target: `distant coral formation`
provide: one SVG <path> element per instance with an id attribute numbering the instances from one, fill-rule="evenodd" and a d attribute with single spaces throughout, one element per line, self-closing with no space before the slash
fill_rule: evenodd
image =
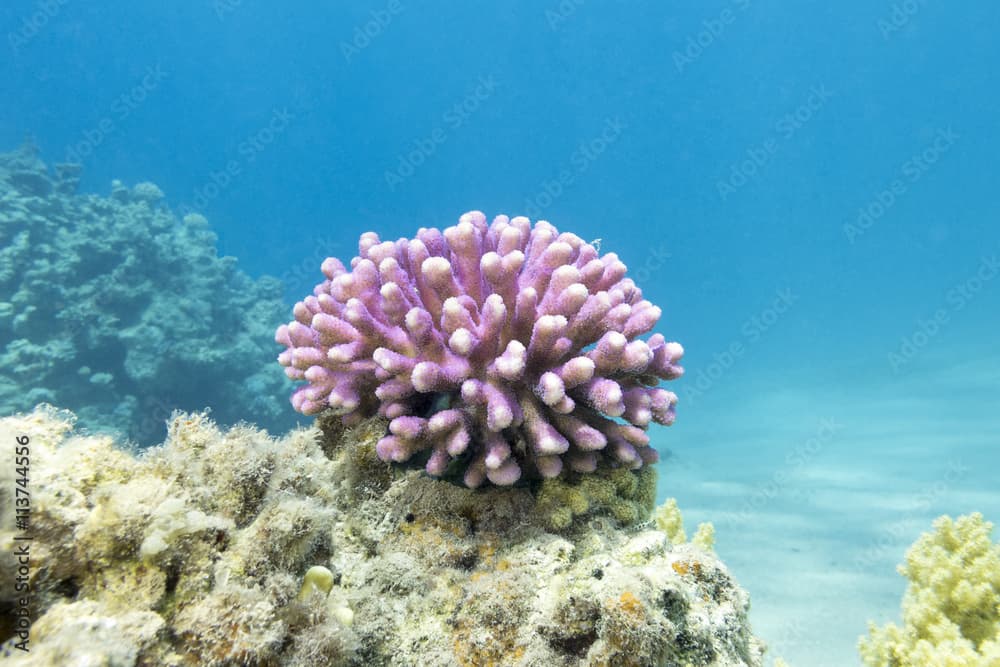
<path id="1" fill-rule="evenodd" d="M 384 242 L 373 232 L 362 235 L 350 272 L 338 259 L 328 258 L 321 267 L 327 279 L 294 308 L 294 321 L 277 329 L 276 340 L 288 348 L 278 357 L 290 378 L 309 382 L 292 395 L 293 406 L 307 415 L 332 409 L 350 424 L 377 413 L 392 420 L 376 451 L 384 461 L 414 461 L 435 477 L 456 472 L 469 488 L 487 482 L 506 487 L 524 478 L 557 478 L 566 471 L 591 474 L 604 464 L 634 469 L 658 460 L 646 431 L 651 421 L 671 425 L 677 396 L 656 385 L 681 376 L 682 347 L 657 333 L 642 341 L 662 314 L 625 275 L 626 267 L 613 252 L 600 256 L 594 246 L 541 220 L 534 225 L 525 217 L 497 216 L 490 225 L 481 212 L 469 212 L 445 230 L 421 228 L 415 238 Z"/>
<path id="2" fill-rule="evenodd" d="M 934 521 L 934 531 L 923 534 L 908 551 L 899 572 L 910 580 L 902 604 L 903 628 L 891 623 L 881 628 L 872 623 L 869 628 L 870 636 L 861 638 L 860 651 L 863 662 L 872 667 L 989 667 L 1000 665 L 1000 545 L 991 541 L 992 524 L 983 520 L 982 514 L 974 513 L 954 520 L 946 515 Z"/>
<path id="3" fill-rule="evenodd" d="M 747 624 L 748 597 L 714 555 L 691 544 L 673 544 L 667 533 L 647 525 L 626 530 L 599 513 L 554 533 L 539 502 L 527 487 L 469 489 L 379 461 L 375 449 L 387 422 L 377 418 L 362 422 L 334 437 L 313 426 L 277 439 L 246 425 L 222 431 L 202 414 L 175 414 L 165 443 L 137 458 L 116 448 L 110 438 L 74 434 L 71 414 L 44 408 L 0 421 L 0 440 L 27 436 L 31 444 L 33 626 L 28 654 L 17 653 L 22 665 L 77 664 L 182 666 L 187 665 L 501 666 L 761 666 L 763 649 Z M 8 513 L 0 521 L 0 558 L 9 559 L 15 528 Z M 11 578 L 16 569 L 4 559 L 0 576 Z M 0 588 L 8 596 L 13 582 L 3 579 Z M 19 651 L 8 640 L 5 651 Z"/>
<path id="4" fill-rule="evenodd" d="M 174 408 L 200 410 L 209 407 L 222 424 L 247 419 L 281 432 L 294 424 L 294 414 L 272 398 L 290 390 L 290 383 L 273 373 L 273 327 L 285 312 L 279 282 L 271 277 L 254 280 L 237 269 L 234 257 L 217 257 L 214 236 L 204 218 L 195 214 L 178 221 L 162 204 L 163 193 L 152 183 L 141 183 L 130 189 L 115 181 L 110 197 L 76 194 L 79 165 L 58 165 L 51 175 L 29 145 L 0 157 L 0 412 L 4 414 L 30 410 L 41 401 L 75 410 L 83 427 L 114 430 L 144 445 L 162 439 L 165 422 Z"/>

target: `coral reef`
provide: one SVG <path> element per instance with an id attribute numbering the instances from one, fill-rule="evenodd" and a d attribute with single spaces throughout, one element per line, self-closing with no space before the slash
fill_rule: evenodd
<path id="1" fill-rule="evenodd" d="M 984 667 L 1000 665 L 1000 545 L 990 540 L 993 524 L 984 521 L 982 514 L 975 513 L 953 520 L 945 515 L 934 521 L 934 531 L 923 534 L 907 552 L 905 563 L 899 566 L 899 572 L 910 580 L 902 605 L 903 628 L 891 623 L 879 629 L 873 622 L 869 627 L 870 636 L 861 638 L 859 648 L 863 662 L 873 667 Z"/>
<path id="2" fill-rule="evenodd" d="M 136 457 L 116 448 L 110 438 L 75 434 L 70 413 L 41 408 L 31 414 L 0 419 L 0 441 L 27 437 L 31 448 L 32 618 L 29 654 L 20 653 L 8 640 L 3 649 L 24 665 L 76 664 L 141 665 L 294 665 L 549 666 L 762 665 L 762 647 L 747 624 L 748 597 L 714 555 L 691 544 L 674 545 L 664 532 L 646 525 L 623 530 L 599 514 L 589 514 L 565 531 L 552 533 L 532 491 L 526 487 L 470 489 L 378 461 L 376 446 L 387 422 L 377 417 L 344 430 L 299 429 L 279 439 L 245 425 L 222 431 L 203 414 L 174 414 L 166 442 Z M 0 558 L 9 559 L 15 528 L 9 515 L 0 517 Z M 0 571 L 7 577 L 15 569 L 4 559 Z M 4 597 L 13 589 L 2 580 Z"/>
<path id="3" fill-rule="evenodd" d="M 350 424 L 376 413 L 390 419 L 389 432 L 376 446 L 382 460 L 420 464 L 433 476 L 457 475 L 471 488 L 488 481 L 506 487 L 523 478 L 555 478 L 567 471 L 592 474 L 603 462 L 634 469 L 658 460 L 645 431 L 652 420 L 667 425 L 673 423 L 676 395 L 656 385 L 681 376 L 682 347 L 658 334 L 642 341 L 662 314 L 625 275 L 626 267 L 613 252 L 600 256 L 594 246 L 541 220 L 533 226 L 527 218 L 499 216 L 489 225 L 481 212 L 470 212 L 446 230 L 420 228 L 415 238 L 383 243 L 374 232 L 362 235 L 350 272 L 334 257 L 321 264 L 326 280 L 294 308 L 295 320 L 278 328 L 275 339 L 287 348 L 278 358 L 290 378 L 309 382 L 291 396 L 296 409 L 308 415 L 332 409 Z"/>
<path id="4" fill-rule="evenodd" d="M 683 518 L 675 498 L 669 498 L 655 510 L 653 517 L 656 527 L 666 533 L 672 544 L 683 544 L 688 541 L 683 523 Z M 706 551 L 712 551 L 714 547 L 715 536 L 713 523 L 700 523 L 692 539 L 691 543 Z"/>
<path id="5" fill-rule="evenodd" d="M 635 472 L 627 468 L 601 466 L 591 475 L 570 474 L 565 478 L 547 479 L 540 483 L 537 494 L 537 510 L 541 512 L 548 526 L 557 530 L 568 528 L 577 517 L 590 513 L 611 514 L 622 525 L 632 525 L 648 520 L 655 504 L 656 482 L 657 476 L 654 468 L 646 466 Z"/>
<path id="6" fill-rule="evenodd" d="M 152 183 L 141 183 L 130 189 L 115 181 L 110 197 L 75 195 L 79 174 L 78 165 L 58 165 L 52 177 L 29 145 L 13 153 L 0 155 L 0 415 L 29 410 L 42 401 L 75 410 L 83 427 L 115 431 L 143 445 L 163 440 L 164 424 L 174 409 L 201 410 L 210 406 L 216 419 L 230 425 L 246 418 L 281 433 L 295 424 L 295 413 L 270 398 L 291 390 L 291 383 L 273 372 L 272 326 L 285 316 L 280 283 L 271 277 L 253 280 L 236 268 L 236 258 L 216 256 L 215 237 L 204 218 L 195 214 L 178 221 L 162 204 L 163 193 Z"/>

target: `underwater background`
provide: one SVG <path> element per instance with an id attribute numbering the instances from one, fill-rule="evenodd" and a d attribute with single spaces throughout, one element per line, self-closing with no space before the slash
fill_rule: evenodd
<path id="1" fill-rule="evenodd" d="M 319 264 L 328 254 L 347 260 L 357 252 L 357 235 L 376 230 L 383 239 L 409 236 L 419 227 L 451 225 L 464 210 L 543 218 L 586 239 L 598 239 L 627 264 L 646 297 L 665 309 L 657 331 L 685 345 L 687 375 L 670 387 L 679 394 L 678 421 L 672 428 L 653 427 L 653 443 L 664 454 L 659 482 L 660 497 L 674 496 L 692 522 L 713 521 L 719 554 L 752 597 L 754 631 L 792 665 L 857 665 L 855 643 L 870 618 L 881 623 L 897 617 L 904 580 L 894 573 L 906 547 L 941 513 L 1000 516 L 1000 200 L 996 172 L 1000 6 L 966 2 L 961 8 L 921 0 L 790 4 L 749 0 L 710 3 L 613 2 L 412 3 L 406 0 L 274 5 L 246 0 L 192 0 L 163 6 L 108 0 L 94 5 L 73 0 L 14 0 L 0 8 L 0 152 L 14 149 L 29 135 L 48 164 L 74 162 L 83 165 L 79 192 L 109 195 L 112 178 L 130 184 L 151 180 L 177 214 L 202 213 L 218 236 L 219 254 L 238 257 L 238 268 L 255 278 L 272 274 L 286 303 L 285 319 L 259 323 L 269 346 L 269 331 L 286 319 L 292 305 L 320 279 Z M 286 392 L 263 395 L 272 429 L 296 423 Z M 259 410 L 228 408 L 227 416 L 261 422 Z"/>

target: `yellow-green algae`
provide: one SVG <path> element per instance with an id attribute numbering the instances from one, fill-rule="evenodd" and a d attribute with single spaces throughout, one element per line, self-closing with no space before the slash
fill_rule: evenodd
<path id="1" fill-rule="evenodd" d="M 649 518 L 655 504 L 657 471 L 648 465 L 634 472 L 628 468 L 601 466 L 593 474 L 572 474 L 564 478 L 548 479 L 541 482 L 538 489 L 536 510 L 550 529 L 559 530 L 568 529 L 579 517 L 597 515 L 610 515 L 622 526 L 629 526 L 645 521 Z"/>

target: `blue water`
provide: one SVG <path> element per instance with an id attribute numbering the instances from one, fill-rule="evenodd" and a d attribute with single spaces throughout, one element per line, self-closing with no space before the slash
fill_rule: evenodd
<path id="1" fill-rule="evenodd" d="M 160 3 L 11 0 L 0 7 L 0 147 L 7 151 L 32 134 L 49 164 L 73 158 L 85 164 L 81 190 L 106 194 L 111 180 L 156 182 L 174 209 L 204 212 L 219 235 L 220 252 L 237 256 L 245 272 L 283 277 L 290 303 L 309 290 L 327 253 L 349 259 L 360 233 L 374 229 L 387 239 L 410 234 L 421 225 L 448 226 L 465 210 L 540 216 L 620 254 L 650 299 L 665 308 L 659 331 L 685 344 L 688 375 L 673 387 L 681 397 L 677 425 L 655 432 L 656 445 L 673 453 L 661 472 L 661 496 L 677 496 L 689 519 L 716 521 L 719 553 L 753 596 L 755 629 L 794 665 L 850 665 L 866 618 L 893 618 L 903 586 L 892 570 L 906 546 L 939 514 L 979 510 L 1000 521 L 1000 501 L 990 474 L 998 465 L 1000 275 L 1000 201 L 996 175 L 1000 6 L 982 1 L 955 6 L 924 0 L 778 3 L 741 0 L 708 3 L 504 2 L 265 3 L 237 0 Z M 887 543 L 859 566 L 866 548 Z M 949 461 L 963 470 L 947 477 Z"/>

